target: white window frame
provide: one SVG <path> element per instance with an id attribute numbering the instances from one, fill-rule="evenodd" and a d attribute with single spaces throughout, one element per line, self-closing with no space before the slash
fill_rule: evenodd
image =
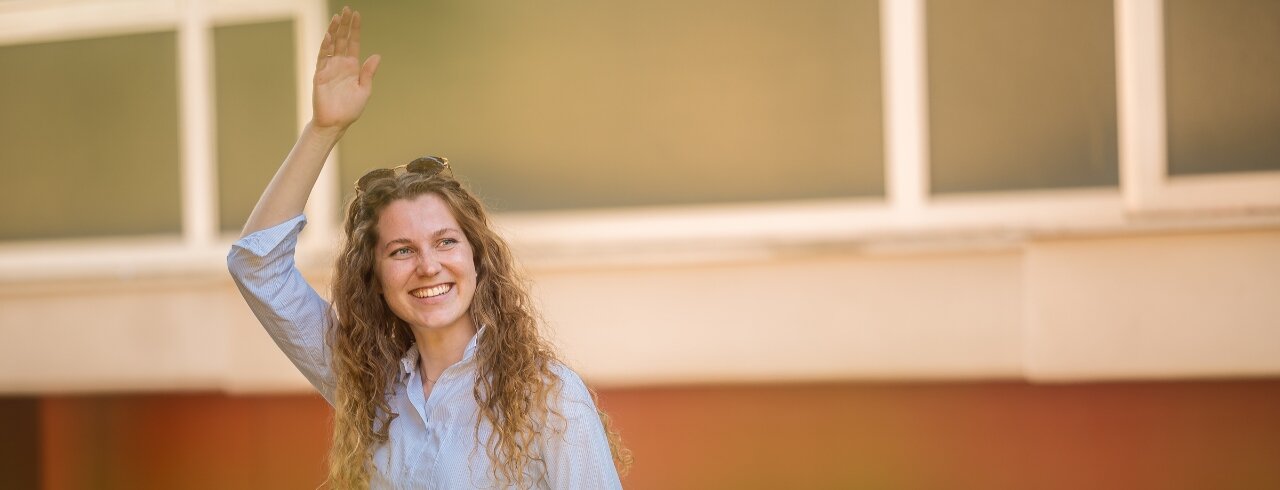
<path id="1" fill-rule="evenodd" d="M 834 247 L 876 253 L 915 253 L 923 251 L 1020 247 L 1028 239 L 1046 235 L 1144 232 L 1154 229 L 1236 228 L 1280 225 L 1280 172 L 1166 178 L 1161 0 L 1116 0 L 1115 23 L 1121 186 L 930 196 L 924 0 L 880 0 L 886 197 L 882 199 L 846 199 L 507 213 L 496 218 L 530 267 L 545 268 L 627 264 L 763 260 L 785 253 L 820 251 Z M 0 282 L 221 272 L 224 254 L 235 237 L 218 231 L 216 167 L 211 39 L 213 26 L 284 20 L 294 21 L 298 128 L 310 119 L 310 87 L 314 56 L 328 19 L 327 4 L 320 0 L 12 0 L 0 3 L 0 46 L 154 31 L 177 31 L 183 213 L 181 236 L 77 239 L 0 244 Z M 329 258 L 339 229 L 336 151 L 321 174 L 307 208 L 310 225 L 300 244 L 302 260 Z"/>
<path id="2" fill-rule="evenodd" d="M 1280 209 L 1280 171 L 1226 173 L 1214 175 L 1171 176 L 1168 170 L 1163 0 L 1116 0 L 1115 7 L 1121 178 L 1127 209 L 1136 214 L 1189 213 L 1217 212 L 1223 210 Z"/>
<path id="3" fill-rule="evenodd" d="M 0 45 L 28 44 L 151 32 L 176 32 L 177 50 L 181 192 L 181 236 L 164 235 L 29 241 L 0 244 L 0 281 L 67 279 L 104 276 L 125 277 L 203 272 L 222 268 L 222 259 L 235 237 L 219 230 L 212 34 L 215 26 L 281 21 L 293 21 L 298 129 L 310 119 L 310 91 L 314 57 L 300 53 L 316 53 L 328 18 L 324 0 L 16 0 L 0 3 Z M 336 151 L 315 185 L 307 210 L 315 232 L 304 235 L 302 249 L 321 248 L 318 237 L 336 232 Z"/>

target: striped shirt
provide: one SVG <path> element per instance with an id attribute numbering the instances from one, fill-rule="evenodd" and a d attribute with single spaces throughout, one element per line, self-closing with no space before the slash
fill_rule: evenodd
<path id="1" fill-rule="evenodd" d="M 486 421 L 478 426 L 479 410 L 472 391 L 476 381 L 475 347 L 483 326 L 469 343 L 461 360 L 444 371 L 428 396 L 424 396 L 416 346 L 411 346 L 400 361 L 400 368 L 389 390 L 388 406 L 397 415 L 389 426 L 389 441 L 374 448 L 371 487 L 429 489 L 495 488 L 493 464 L 481 442 L 486 440 L 493 427 Z M 283 352 L 331 405 L 335 403 L 336 383 L 325 338 L 333 323 L 331 306 L 303 279 L 294 261 L 297 236 L 307 221 L 302 214 L 281 224 L 245 236 L 232 246 L 227 265 L 247 304 Z M 559 395 L 548 403 L 565 418 L 550 417 L 534 447 L 541 462 L 526 470 L 526 480 L 541 488 L 574 489 L 621 488 L 604 431 L 586 386 L 573 371 L 557 362 L 552 371 L 562 380 Z"/>

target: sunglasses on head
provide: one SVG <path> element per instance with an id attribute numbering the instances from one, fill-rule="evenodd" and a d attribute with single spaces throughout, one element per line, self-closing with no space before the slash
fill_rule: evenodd
<path id="1" fill-rule="evenodd" d="M 354 185 L 357 192 L 363 192 L 369 185 L 378 180 L 386 178 L 393 178 L 397 175 L 406 172 L 424 174 L 429 177 L 436 175 L 444 171 L 448 172 L 449 177 L 454 177 L 446 157 L 424 156 L 405 164 L 390 168 L 375 169 L 370 171 L 356 181 Z"/>

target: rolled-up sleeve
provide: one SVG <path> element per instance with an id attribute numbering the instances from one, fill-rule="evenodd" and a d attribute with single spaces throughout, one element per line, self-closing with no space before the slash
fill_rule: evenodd
<path id="1" fill-rule="evenodd" d="M 242 295 L 256 317 L 283 352 L 330 404 L 334 403 L 334 378 L 330 365 L 330 357 L 325 339 L 333 318 L 330 305 L 305 280 L 297 268 L 294 256 L 298 234 L 307 222 L 303 214 L 280 224 L 245 236 L 233 245 L 228 255 L 228 269 Z"/>
<path id="2" fill-rule="evenodd" d="M 563 365 L 557 365 L 555 370 L 560 380 L 560 394 L 553 408 L 563 416 L 562 420 L 553 415 L 548 422 L 551 430 L 543 431 L 542 441 L 547 481 L 549 488 L 620 489 L 621 485 L 606 435 L 594 403 L 586 386 L 577 374 Z"/>

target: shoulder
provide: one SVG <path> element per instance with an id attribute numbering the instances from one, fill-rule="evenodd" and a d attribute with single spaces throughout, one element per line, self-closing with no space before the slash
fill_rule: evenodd
<path id="1" fill-rule="evenodd" d="M 589 392 L 585 383 L 577 372 L 560 361 L 552 361 L 548 367 L 555 379 L 567 396 L 581 395 L 585 395 L 589 398 Z"/>
<path id="2" fill-rule="evenodd" d="M 560 409 L 564 410 L 569 413 L 588 412 L 594 415 L 596 411 L 595 404 L 591 392 L 578 373 L 571 368 L 559 361 L 553 361 L 549 367 L 556 380 L 557 389 L 555 399 Z"/>

